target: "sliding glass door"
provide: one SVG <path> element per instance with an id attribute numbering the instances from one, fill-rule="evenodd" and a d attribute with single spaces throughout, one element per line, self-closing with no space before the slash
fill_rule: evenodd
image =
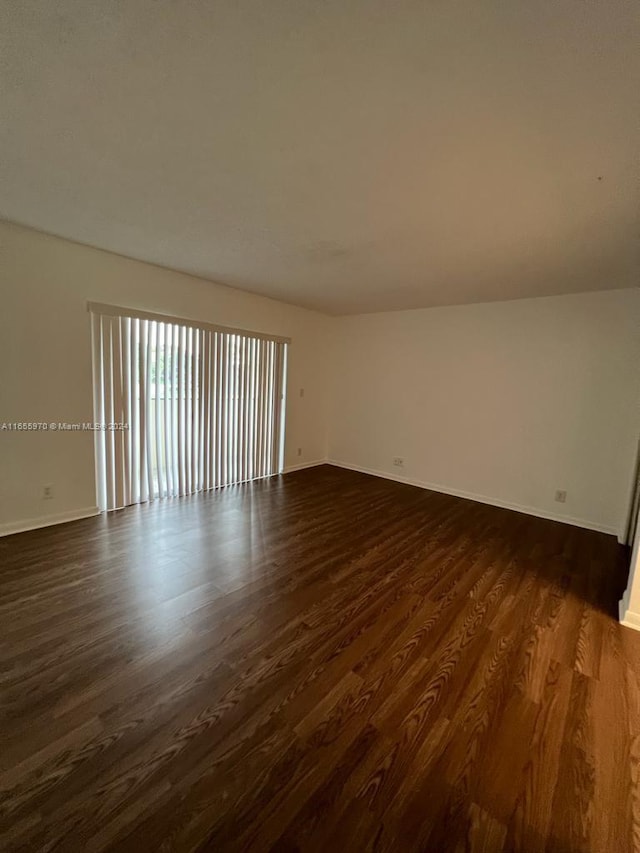
<path id="1" fill-rule="evenodd" d="M 155 320 L 155 315 L 128 315 L 108 306 L 90 306 L 92 313 L 94 388 L 94 417 L 96 424 L 96 465 L 100 508 L 108 510 L 147 500 L 187 494 L 275 474 L 282 470 L 287 341 L 166 318 Z"/>

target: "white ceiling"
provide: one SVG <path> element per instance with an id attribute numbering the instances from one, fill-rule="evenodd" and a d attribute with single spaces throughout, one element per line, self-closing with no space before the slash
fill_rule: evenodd
<path id="1" fill-rule="evenodd" d="M 633 286 L 638 283 L 638 120 L 640 76 L 638 8 L 634 0 L 323 0 L 4 0 L 0 7 L 0 217 L 92 245 L 331 313 L 352 313 Z"/>

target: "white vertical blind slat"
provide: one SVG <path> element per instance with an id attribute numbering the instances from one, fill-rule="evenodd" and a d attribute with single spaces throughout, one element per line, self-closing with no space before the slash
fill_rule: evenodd
<path id="1" fill-rule="evenodd" d="M 249 479 L 255 478 L 254 453 L 254 414 L 255 408 L 254 404 L 255 386 L 255 351 L 254 340 L 248 340 L 249 352 L 249 357 L 248 366 L 249 370 L 248 387 L 248 407 L 247 411 L 248 423 L 247 457 L 248 475 Z"/>
<path id="2" fill-rule="evenodd" d="M 114 318 L 112 325 L 112 350 L 113 368 L 112 377 L 113 405 L 112 416 L 110 420 L 110 430 L 113 440 L 114 464 L 114 486 L 116 507 L 123 507 L 125 503 L 124 492 L 124 465 L 122 432 L 114 427 L 114 423 L 123 423 L 122 387 L 121 327 L 123 318 Z"/>
<path id="3" fill-rule="evenodd" d="M 256 352 L 256 400 L 255 423 L 254 448 L 255 468 L 255 477 L 262 477 L 261 464 L 261 455 L 260 451 L 261 443 L 261 431 L 262 385 L 262 341 L 257 341 Z"/>
<path id="4" fill-rule="evenodd" d="M 215 345 L 215 360 L 214 365 L 215 385 L 213 393 L 215 427 L 212 450 L 213 466 L 214 477 L 213 478 L 213 487 L 216 488 L 221 485 L 221 448 L 222 440 L 221 436 L 222 424 L 222 362 L 223 342 L 222 335 L 218 332 L 214 333 Z"/>
<path id="5" fill-rule="evenodd" d="M 162 410 L 164 403 L 161 392 L 162 385 L 160 373 L 161 369 L 161 334 L 162 324 L 156 322 L 154 325 L 154 341 L 155 345 L 154 358 L 154 379 L 153 386 L 155 401 L 155 454 L 158 497 L 163 498 L 165 494 L 164 472 L 163 459 L 163 451 L 164 443 L 162 437 Z"/>
<path id="6" fill-rule="evenodd" d="M 153 500 L 155 496 L 154 479 L 153 474 L 154 448 L 155 443 L 154 436 L 154 418 L 151 408 L 153 404 L 152 381 L 152 339 L 154 334 L 153 321 L 147 321 L 147 326 L 145 376 L 146 397 L 148 407 L 146 421 L 146 428 L 147 432 L 146 441 L 146 461 L 147 489 L 149 500 Z"/>
<path id="7" fill-rule="evenodd" d="M 180 492 L 178 441 L 178 350 L 179 330 L 176 325 L 172 325 L 171 340 L 171 404 L 170 427 L 171 431 L 170 444 L 173 487 L 172 496 L 178 496 Z"/>
<path id="8" fill-rule="evenodd" d="M 229 435 L 231 450 L 231 458 L 230 481 L 232 483 L 237 482 L 238 478 L 237 473 L 237 374 L 237 344 L 236 335 L 230 336 L 231 342 L 230 371 L 231 419 Z"/>
<path id="9" fill-rule="evenodd" d="M 104 412 L 105 424 L 113 421 L 113 367 L 112 334 L 113 318 L 103 318 L 103 354 L 104 376 Z M 115 453 L 113 432 L 105 430 L 105 475 L 106 481 L 107 503 L 110 508 L 116 508 L 115 471 Z"/>
<path id="10" fill-rule="evenodd" d="M 218 377 L 219 362 L 218 353 L 218 334 L 211 331 L 211 355 L 210 378 L 210 408 L 211 430 L 209 438 L 209 488 L 215 488 L 217 484 L 217 470 L 216 449 L 219 445 L 218 438 L 218 412 L 217 399 Z"/>
<path id="11" fill-rule="evenodd" d="M 93 415 L 95 424 L 101 424 L 105 421 L 104 404 L 105 397 L 104 386 L 104 370 L 102 328 L 102 318 L 98 315 L 92 314 L 93 380 Z M 108 509 L 106 489 L 106 458 L 105 437 L 102 430 L 95 430 L 95 457 L 96 469 L 97 503 L 100 510 Z"/>
<path id="12" fill-rule="evenodd" d="M 197 455 L 197 445 L 198 441 L 197 428 L 197 420 L 195 416 L 197 371 L 197 330 L 191 329 L 190 351 L 189 364 L 190 371 L 189 392 L 189 406 L 188 413 L 187 432 L 189 439 L 189 452 L 188 456 L 189 474 L 189 493 L 197 492 L 196 473 L 196 467 L 195 462 Z"/>
<path id="13" fill-rule="evenodd" d="M 275 473 L 277 468 L 278 421 L 277 414 L 278 410 L 279 390 L 278 372 L 279 364 L 279 349 L 275 342 L 273 348 L 273 358 L 274 362 L 273 377 L 273 403 L 272 426 L 271 458 L 272 462 L 271 467 L 271 473 Z"/>
<path id="14" fill-rule="evenodd" d="M 258 468 L 260 477 L 265 476 L 266 467 L 265 450 L 265 429 L 266 397 L 267 379 L 267 362 L 266 358 L 267 350 L 267 341 L 260 341 L 260 386 L 259 399 L 260 403 L 259 412 L 259 431 L 258 435 L 259 447 L 258 455 L 259 459 Z"/>
<path id="15" fill-rule="evenodd" d="M 139 393 L 139 444 L 140 448 L 139 461 L 140 495 L 143 502 L 149 499 L 147 468 L 147 385 L 146 381 L 147 365 L 147 351 L 148 321 L 140 319 L 139 354 L 139 369 L 138 373 Z"/>
<path id="16" fill-rule="evenodd" d="M 189 453 L 189 434 L 188 430 L 189 418 L 189 406 L 190 394 L 189 387 L 190 377 L 189 328 L 184 328 L 183 378 L 183 392 L 181 400 L 182 413 L 182 421 L 181 425 L 182 433 L 182 446 L 183 454 L 182 458 L 183 480 L 183 488 L 182 495 L 189 494 L 190 476 Z"/>
<path id="17" fill-rule="evenodd" d="M 262 358 L 261 360 L 262 350 L 261 341 L 256 341 L 255 350 L 255 363 L 254 367 L 255 377 L 254 424 L 254 477 L 261 477 L 260 460 L 261 411 L 262 391 Z"/>
<path id="18" fill-rule="evenodd" d="M 198 329 L 193 329 L 192 384 L 192 433 L 193 437 L 191 462 L 192 464 L 192 492 L 200 491 L 200 485 L 198 476 L 200 449 L 200 417 L 199 419 L 200 381 L 199 369 L 200 363 L 200 333 Z"/>
<path id="19" fill-rule="evenodd" d="M 218 363 L 216 404 L 217 408 L 217 431 L 216 454 L 216 487 L 221 487 L 224 482 L 226 451 L 224 428 L 225 418 L 225 401 L 226 388 L 225 384 L 226 364 L 226 335 L 218 333 Z"/>
<path id="20" fill-rule="evenodd" d="M 164 427 L 164 456 L 166 487 L 166 495 L 170 497 L 173 493 L 172 463 L 171 450 L 170 419 L 170 409 L 171 405 L 170 398 L 170 374 L 171 352 L 171 324 L 163 324 L 164 328 L 163 339 L 163 405 Z"/>
<path id="21" fill-rule="evenodd" d="M 131 353 L 130 364 L 130 377 L 132 404 L 131 423 L 132 465 L 131 469 L 132 499 L 133 504 L 141 501 L 140 482 L 140 417 L 139 394 L 139 363 L 140 341 L 140 321 L 137 317 L 131 320 L 130 339 L 130 349 Z"/>
<path id="22" fill-rule="evenodd" d="M 209 346 L 210 332 L 206 330 L 201 330 L 200 367 L 201 382 L 200 393 L 200 436 L 201 434 L 199 461 L 199 480 L 201 489 L 208 489 L 208 447 L 209 425 L 209 412 L 208 408 L 210 387 L 209 385 L 210 377 L 208 370 L 210 363 L 210 351 Z"/>
<path id="23" fill-rule="evenodd" d="M 208 330 L 208 359 L 204 359 L 208 364 L 208 422 L 209 426 L 206 434 L 207 440 L 207 484 L 206 488 L 210 489 L 214 487 L 213 473 L 213 454 L 215 438 L 215 374 L 216 362 L 215 345 L 216 337 L 215 333 Z"/>
<path id="24" fill-rule="evenodd" d="M 269 340 L 267 343 L 267 382 L 265 395 L 266 403 L 265 426 L 265 475 L 271 474 L 271 437 L 272 415 L 273 375 L 273 348 L 272 344 Z"/>
<path id="25" fill-rule="evenodd" d="M 282 472 L 284 468 L 284 457 L 286 437 L 286 399 L 288 376 L 288 349 L 286 344 L 281 343 L 280 347 L 282 355 L 281 360 L 281 391 L 279 411 L 279 421 L 280 441 L 278 451 L 279 456 L 278 461 L 278 471 Z"/>
<path id="26" fill-rule="evenodd" d="M 241 395 L 240 401 L 242 414 L 241 415 L 242 428 L 241 443 L 241 478 L 244 483 L 248 478 L 247 454 L 248 434 L 247 401 L 248 355 L 248 340 L 245 338 L 241 338 L 242 350 L 242 358 L 241 362 L 242 368 Z"/>
<path id="27" fill-rule="evenodd" d="M 177 354 L 178 358 L 178 396 L 177 419 L 178 451 L 178 478 L 179 484 L 178 495 L 185 495 L 184 454 L 184 359 L 184 353 L 186 338 L 186 328 L 180 327 L 179 334 Z"/>
<path id="28" fill-rule="evenodd" d="M 121 320 L 121 343 L 122 349 L 123 419 L 124 423 L 129 424 L 129 429 L 124 430 L 122 436 L 124 447 L 123 473 L 124 479 L 124 504 L 129 505 L 133 502 L 132 498 L 131 467 L 131 431 L 130 427 L 131 417 L 131 391 L 130 346 L 130 331 L 131 319 L 124 316 Z"/>
<path id="29" fill-rule="evenodd" d="M 250 445 L 251 441 L 250 432 L 250 381 L 251 359 L 251 340 L 244 338 L 244 345 L 243 386 L 243 413 L 244 425 L 243 448 L 243 479 L 248 481 L 251 477 L 250 472 Z"/>
<path id="30" fill-rule="evenodd" d="M 232 354 L 232 422 L 231 427 L 232 455 L 233 462 L 232 471 L 232 483 L 237 483 L 239 480 L 239 436 L 238 432 L 239 428 L 239 364 L 238 360 L 239 344 L 237 336 L 233 335 Z"/>

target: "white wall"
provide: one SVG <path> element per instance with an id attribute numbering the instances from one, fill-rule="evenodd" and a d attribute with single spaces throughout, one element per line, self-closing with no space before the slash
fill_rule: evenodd
<path id="1" fill-rule="evenodd" d="M 409 479 L 435 488 L 619 533 L 625 524 L 639 424 L 640 368 L 640 290 L 614 291 L 476 305 L 341 317 L 334 322 L 334 371 L 328 454 L 332 460 L 363 469 Z M 566 505 L 554 502 L 555 489 L 567 490 Z M 394 456 L 405 457 L 404 472 L 392 466 Z"/>
<path id="2" fill-rule="evenodd" d="M 326 457 L 326 370 L 323 356 L 330 317 L 110 254 L 0 222 L 0 422 L 60 421 L 72 423 L 92 420 L 90 328 L 86 300 L 117 304 L 291 337 L 289 370 L 285 465 L 290 466 Z M 19 433 L 0 431 L 0 531 L 12 529 L 31 519 L 77 513 L 96 507 L 92 433 Z M 43 501 L 42 486 L 49 483 L 54 485 L 54 499 Z"/>
<path id="3" fill-rule="evenodd" d="M 91 421 L 92 405 L 88 300 L 119 304 L 291 337 L 286 440 L 286 467 L 324 459 L 396 477 L 393 456 L 405 457 L 403 476 L 410 481 L 619 533 L 625 522 L 640 415 L 640 290 L 624 290 L 466 306 L 332 318 L 0 222 L 0 278 L 2 293 L 0 320 L 0 421 Z M 75 513 L 96 506 L 91 433 L 0 433 L 0 533 L 29 520 Z M 53 483 L 55 499 L 42 501 L 42 486 Z M 555 489 L 567 490 L 566 505 L 553 501 Z"/>

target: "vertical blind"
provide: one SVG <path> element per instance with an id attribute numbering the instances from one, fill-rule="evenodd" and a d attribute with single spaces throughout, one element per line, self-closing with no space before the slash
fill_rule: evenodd
<path id="1" fill-rule="evenodd" d="M 179 496 L 275 474 L 282 470 L 284 409 L 287 340 L 268 338 L 236 330 L 229 330 L 135 312 L 130 315 L 118 309 L 90 304 L 93 348 L 94 421 L 107 427 L 96 430 L 96 460 L 99 508 L 109 510 L 157 498 Z"/>

